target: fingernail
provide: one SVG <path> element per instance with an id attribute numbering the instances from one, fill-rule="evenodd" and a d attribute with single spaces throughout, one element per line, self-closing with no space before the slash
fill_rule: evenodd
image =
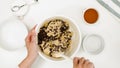
<path id="1" fill-rule="evenodd" d="M 77 60 L 78 58 L 79 57 L 74 57 L 74 60 Z"/>
<path id="2" fill-rule="evenodd" d="M 83 57 L 81 57 L 81 59 L 86 59 Z"/>

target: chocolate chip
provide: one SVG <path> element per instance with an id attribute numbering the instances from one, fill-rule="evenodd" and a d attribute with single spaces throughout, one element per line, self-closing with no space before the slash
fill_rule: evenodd
<path id="1" fill-rule="evenodd" d="M 69 29 L 69 26 L 63 25 L 63 27 L 62 25 L 60 29 L 61 31 L 62 32 L 63 32 Z"/>

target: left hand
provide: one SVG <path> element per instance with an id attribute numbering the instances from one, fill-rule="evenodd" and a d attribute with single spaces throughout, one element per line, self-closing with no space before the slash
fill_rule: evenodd
<path id="1" fill-rule="evenodd" d="M 25 40 L 26 41 L 26 45 L 28 53 L 27 57 L 36 58 L 38 54 L 38 49 L 36 39 L 37 41 L 36 36 L 35 30 L 36 26 L 29 32 L 29 33 Z"/>
<path id="2" fill-rule="evenodd" d="M 25 40 L 28 53 L 27 57 L 19 64 L 19 68 L 30 68 L 33 63 L 37 57 L 38 55 L 38 47 L 36 41 L 37 40 L 36 37 L 35 29 L 36 25 L 28 34 L 28 35 Z"/>

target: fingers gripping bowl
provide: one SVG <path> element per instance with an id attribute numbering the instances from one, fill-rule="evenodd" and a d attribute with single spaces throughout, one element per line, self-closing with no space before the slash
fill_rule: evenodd
<path id="1" fill-rule="evenodd" d="M 58 53 L 60 53 L 65 55 L 69 57 L 75 56 L 74 55 L 79 49 L 81 45 L 81 40 L 82 42 L 81 37 L 82 39 L 81 34 L 81 33 L 78 27 L 75 22 L 74 22 L 69 18 L 68 18 L 61 16 L 54 16 L 56 17 L 51 17 L 47 19 L 37 26 L 36 30 L 37 34 L 37 42 L 39 49 L 39 55 L 43 58 L 47 60 L 54 61 L 60 61 L 65 59 L 61 57 L 59 57 L 55 54 Z"/>

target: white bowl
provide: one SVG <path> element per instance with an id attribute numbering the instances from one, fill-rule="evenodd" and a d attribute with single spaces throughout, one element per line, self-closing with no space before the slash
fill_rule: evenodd
<path id="1" fill-rule="evenodd" d="M 40 27 L 44 24 L 44 22 L 50 21 L 52 19 L 57 19 L 55 18 L 60 19 L 67 21 L 68 22 L 70 27 L 70 31 L 74 32 L 73 33 L 72 40 L 71 46 L 70 44 L 71 48 L 70 47 L 69 51 L 66 52 L 65 55 L 69 57 L 74 57 L 74 56 L 78 51 L 80 48 L 82 40 L 80 29 L 79 29 L 77 24 L 75 23 L 77 22 L 75 22 L 69 18 L 68 17 L 60 16 L 53 16 L 55 17 L 51 17 L 47 19 L 41 23 L 36 27 L 36 32 L 38 35 Z M 39 55 L 46 60 L 51 61 L 61 61 L 66 59 L 62 58 L 58 58 L 60 59 L 56 58 L 58 59 L 50 57 L 46 55 L 39 49 Z"/>
<path id="2" fill-rule="evenodd" d="M 90 34 L 86 36 L 83 41 L 83 48 L 85 51 L 85 52 L 96 55 L 102 52 L 104 48 L 104 43 L 105 45 L 104 40 L 100 35 L 92 34 Z"/>
<path id="3" fill-rule="evenodd" d="M 0 47 L 2 47 L 4 49 L 11 51 L 16 50 L 25 46 L 25 37 L 27 36 L 28 32 L 26 26 L 22 23 L 24 22 L 21 22 L 18 18 L 14 17 L 11 17 L 11 18 L 3 22 L 0 26 Z"/>

